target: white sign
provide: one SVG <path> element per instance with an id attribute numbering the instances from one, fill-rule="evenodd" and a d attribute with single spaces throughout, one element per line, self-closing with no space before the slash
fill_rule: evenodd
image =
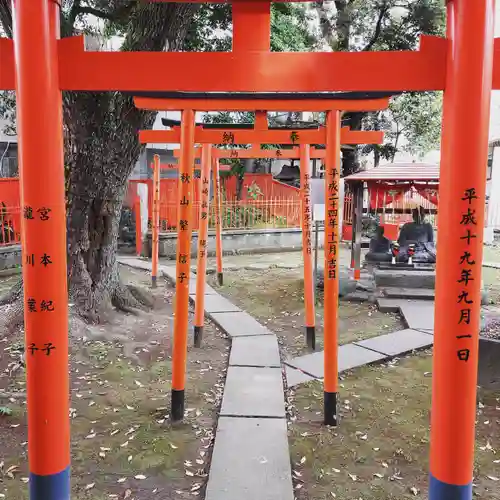
<path id="1" fill-rule="evenodd" d="M 324 222 L 325 220 L 325 204 L 314 204 L 313 209 L 313 221 L 316 222 Z"/>

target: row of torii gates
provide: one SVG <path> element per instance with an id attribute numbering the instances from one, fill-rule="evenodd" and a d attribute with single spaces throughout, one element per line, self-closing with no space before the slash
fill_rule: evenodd
<path id="1" fill-rule="evenodd" d="M 324 328 L 325 366 L 325 424 L 336 424 L 337 365 L 338 233 L 338 183 L 340 176 L 340 117 L 342 111 L 383 109 L 388 98 L 373 99 L 368 92 L 382 92 L 384 96 L 403 91 L 444 90 L 442 151 L 440 187 L 439 250 L 437 270 L 429 499 L 434 500 L 471 500 L 472 486 L 482 251 L 490 97 L 492 88 L 500 89 L 500 63 L 493 35 L 494 0 L 448 0 L 447 5 L 447 38 L 422 36 L 420 50 L 413 52 L 321 53 L 270 53 L 270 0 L 233 0 L 233 51 L 228 53 L 183 53 L 85 52 L 82 37 L 59 39 L 59 0 L 14 0 L 15 40 L 0 39 L 0 89 L 16 89 L 20 147 L 20 183 L 23 208 L 22 235 L 24 255 L 51 255 L 51 266 L 23 266 L 25 299 L 52 300 L 54 312 L 25 313 L 27 364 L 28 438 L 31 500 L 65 500 L 70 498 L 70 451 L 66 240 L 61 91 L 121 91 L 135 94 L 137 107 L 153 110 L 166 109 L 182 110 L 182 124 L 175 141 L 181 144 L 180 177 L 191 178 L 197 134 L 194 121 L 195 111 L 226 110 L 327 111 L 324 139 L 311 142 L 310 131 L 299 131 L 299 144 L 326 143 L 325 309 Z M 187 342 L 188 280 L 190 267 L 189 252 L 191 233 L 189 223 L 178 235 L 176 308 L 174 332 L 176 365 L 173 370 L 172 417 L 182 417 Z M 191 198 L 190 183 L 179 182 L 179 201 Z M 179 204 L 179 222 L 190 220 L 191 206 Z M 465 309 L 470 321 L 461 322 Z M 284 136 L 271 142 L 283 143 Z"/>

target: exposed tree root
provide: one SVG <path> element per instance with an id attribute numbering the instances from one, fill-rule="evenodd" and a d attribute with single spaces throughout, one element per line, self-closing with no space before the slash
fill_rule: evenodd
<path id="1" fill-rule="evenodd" d="M 11 304 L 17 300 L 22 299 L 23 293 L 23 282 L 21 278 L 2 296 L 0 296 L 0 306 Z"/>
<path id="2" fill-rule="evenodd" d="M 7 333 L 11 333 L 15 331 L 24 325 L 24 303 L 22 293 L 21 296 L 16 298 L 13 294 L 10 304 L 8 301 L 7 304 L 8 304 L 5 308 L 5 314 L 0 324 L 0 330 L 3 330 Z"/>
<path id="3" fill-rule="evenodd" d="M 115 289 L 111 296 L 111 303 L 116 309 L 120 311 L 137 315 L 153 307 L 153 298 L 143 289 L 139 287 L 131 285 L 125 285 L 120 283 Z"/>
<path id="4" fill-rule="evenodd" d="M 144 288 L 133 285 L 126 285 L 118 281 L 118 283 L 110 293 L 110 300 L 103 301 L 119 311 L 136 315 L 140 315 L 154 306 L 154 300 L 152 295 Z M 0 298 L 0 307 L 4 306 L 5 310 L 5 314 L 0 322 L 0 329 L 10 333 L 24 326 L 24 307 L 23 284 L 21 278 L 4 296 Z M 72 305 L 69 310 L 70 318 L 80 317 L 81 322 L 70 321 L 70 335 L 79 336 L 85 335 L 85 325 L 100 323 L 106 315 L 102 310 L 107 308 L 103 307 L 100 311 L 88 311 L 88 300 L 78 300 L 86 295 L 80 291 L 80 293 L 76 294 L 71 301 Z M 71 332 L 75 328 L 75 333 Z"/>

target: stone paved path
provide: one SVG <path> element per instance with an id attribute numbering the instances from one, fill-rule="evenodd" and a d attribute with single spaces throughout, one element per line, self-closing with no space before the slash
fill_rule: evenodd
<path id="1" fill-rule="evenodd" d="M 379 310 L 383 312 L 396 312 L 400 313 L 407 328 L 402 330 L 345 345 L 339 347 L 338 356 L 339 372 L 365 365 L 371 363 L 385 361 L 391 358 L 433 345 L 434 319 L 434 302 L 429 300 L 413 300 L 380 298 L 378 302 Z M 324 369 L 323 350 L 299 357 L 287 362 L 288 388 L 293 386 L 316 379 L 322 379 L 324 375 Z"/>
<path id="2" fill-rule="evenodd" d="M 205 294 L 205 314 L 225 332 L 232 340 L 231 352 L 214 446 L 205 500 L 294 500 L 287 430 L 283 379 L 279 349 L 276 335 L 218 293 L 212 288 L 207 286 Z M 137 258 L 119 257 L 120 263 L 147 271 L 151 271 L 151 263 Z M 159 272 L 171 282 L 175 284 L 175 267 L 160 265 Z M 190 274 L 191 301 L 195 301 L 195 289 L 196 275 Z"/>
<path id="3" fill-rule="evenodd" d="M 288 440 L 282 369 L 277 338 L 275 334 L 207 285 L 205 293 L 205 314 L 225 332 L 232 340 L 230 357 L 206 494 L 206 500 L 294 500 Z M 433 342 L 434 302 L 428 300 L 380 299 L 379 306 L 380 310 L 400 311 L 406 324 L 406 329 L 339 347 L 339 372 L 371 363 L 384 361 L 396 356 L 431 346 Z M 323 352 L 315 352 L 286 362 L 284 368 L 288 387 L 323 378 L 324 370 Z M 118 257 L 120 263 L 147 271 L 151 271 L 151 262 L 131 257 Z M 170 282 L 175 284 L 175 266 L 160 265 L 159 270 Z M 195 292 L 196 275 L 190 274 L 190 298 L 193 303 L 196 299 Z"/>

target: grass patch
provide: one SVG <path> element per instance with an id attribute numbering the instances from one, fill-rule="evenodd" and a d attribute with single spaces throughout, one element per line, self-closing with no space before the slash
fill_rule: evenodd
<path id="1" fill-rule="evenodd" d="M 329 430 L 321 425 L 323 393 L 322 385 L 314 381 L 290 393 L 294 416 L 290 429 L 291 456 L 293 467 L 298 473 L 303 485 L 296 493 L 298 500 L 321 500 L 333 498 L 340 500 L 366 499 L 377 500 L 427 499 L 432 360 L 431 353 L 427 351 L 417 356 L 408 357 L 388 365 L 366 366 L 344 375 L 340 390 L 340 403 L 341 419 L 338 429 Z M 475 465 L 475 498 L 500 499 L 499 482 L 487 477 L 500 477 L 500 463 L 493 463 L 499 458 L 494 449 L 486 448 L 488 442 L 494 447 L 500 443 L 500 413 L 499 394 L 489 391 L 479 390 L 479 397 Z"/>

